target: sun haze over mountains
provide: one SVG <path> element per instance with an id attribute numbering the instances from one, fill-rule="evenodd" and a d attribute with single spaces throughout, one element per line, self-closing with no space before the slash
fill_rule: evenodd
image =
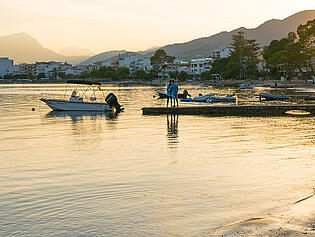
<path id="1" fill-rule="evenodd" d="M 142 51 L 156 45 L 160 46 L 170 44 L 187 42 L 201 37 L 210 36 L 223 31 L 230 31 L 239 27 L 254 28 L 266 21 L 272 19 L 281 19 L 306 9 L 315 9 L 315 1 L 305 0 L 294 1 L 282 0 L 266 0 L 262 1 L 254 0 L 244 0 L 240 1 L 230 0 L 213 1 L 205 0 L 121 0 L 56 0 L 52 1 L 44 0 L 29 0 L 25 2 L 18 0 L 0 1 L 0 36 L 8 35 L 20 32 L 25 32 L 33 37 L 41 43 L 43 47 L 59 52 L 69 46 L 74 46 L 89 49 L 96 53 L 113 50 Z"/>
<path id="2" fill-rule="evenodd" d="M 277 20 L 275 19 L 269 20 L 255 28 L 251 29 L 247 29 L 243 27 L 235 29 L 229 32 L 225 31 L 208 37 L 198 38 L 187 42 L 160 46 L 169 54 L 184 59 L 194 57 L 198 55 L 205 56 L 209 56 L 209 50 L 212 50 L 228 46 L 230 44 L 232 35 L 241 30 L 245 32 L 248 37 L 257 39 L 261 46 L 268 45 L 272 39 L 279 39 L 286 36 L 288 32 L 295 30 L 299 24 L 305 24 L 307 21 L 315 18 L 315 10 L 308 10 L 297 13 L 282 20 Z M 128 51 L 113 49 L 109 51 L 94 55 L 93 50 L 76 47 L 69 47 L 62 50 L 58 53 L 44 47 L 34 38 L 28 34 L 24 33 L 16 33 L 6 36 L 0 37 L 0 57 L 9 57 L 15 60 L 15 63 L 23 62 L 30 63 L 37 61 L 51 61 L 49 60 L 66 61 L 75 64 L 88 60 L 83 64 L 106 60 L 119 54 Z M 140 54 L 145 55 L 151 55 L 157 47 L 152 47 L 145 51 L 139 51 Z"/>

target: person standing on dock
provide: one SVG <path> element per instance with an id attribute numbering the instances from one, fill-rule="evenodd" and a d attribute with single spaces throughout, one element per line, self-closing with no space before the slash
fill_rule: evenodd
<path id="1" fill-rule="evenodd" d="M 172 108 L 172 97 L 171 92 L 172 80 L 169 80 L 169 84 L 167 86 L 167 106 L 168 108 L 169 101 L 170 99 L 170 105 Z"/>
<path id="2" fill-rule="evenodd" d="M 175 100 L 178 108 L 178 86 L 175 81 L 176 80 L 172 80 L 173 84 L 172 82 L 171 89 L 171 93 L 173 101 L 173 107 L 175 107 Z"/>

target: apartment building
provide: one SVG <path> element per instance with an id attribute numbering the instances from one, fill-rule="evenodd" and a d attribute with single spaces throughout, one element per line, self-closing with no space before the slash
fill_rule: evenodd
<path id="1" fill-rule="evenodd" d="M 188 74 L 196 76 L 201 74 L 202 72 L 209 71 L 211 69 L 211 65 L 212 59 L 210 58 L 203 58 L 199 59 L 193 59 L 190 61 Z"/>
<path id="2" fill-rule="evenodd" d="M 1 57 L 0 60 L 0 76 L 3 77 L 4 75 L 13 74 L 14 70 L 13 60 L 12 60 L 7 57 Z"/>
<path id="3" fill-rule="evenodd" d="M 211 51 L 210 52 L 210 57 L 214 60 L 216 59 L 229 57 L 231 54 L 231 52 L 232 48 L 230 47 L 226 47 L 218 49 Z"/>

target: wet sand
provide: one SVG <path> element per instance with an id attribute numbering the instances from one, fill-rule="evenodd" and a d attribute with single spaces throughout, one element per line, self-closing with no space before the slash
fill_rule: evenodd
<path id="1" fill-rule="evenodd" d="M 253 218 L 226 226 L 210 230 L 203 233 L 202 236 L 275 236 L 315 236 L 315 195 L 312 194 L 299 200 L 290 206 L 289 209 L 277 215 L 268 216 L 264 217 Z"/>

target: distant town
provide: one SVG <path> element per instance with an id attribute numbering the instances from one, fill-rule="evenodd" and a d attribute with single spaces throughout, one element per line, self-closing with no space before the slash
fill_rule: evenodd
<path id="1" fill-rule="evenodd" d="M 232 42 L 230 46 L 214 50 L 208 51 L 208 57 L 197 57 L 187 60 L 183 60 L 167 54 L 164 49 L 157 49 L 151 57 L 147 55 L 146 56 L 132 52 L 124 52 L 106 60 L 100 60 L 96 62 L 74 65 L 64 62 L 55 61 L 14 64 L 14 60 L 7 57 L 0 58 L 0 81 L 3 83 L 57 81 L 76 78 L 85 79 L 120 80 L 134 79 L 147 80 L 175 78 L 180 81 L 195 80 L 199 79 L 216 81 L 221 79 L 252 80 L 262 79 L 283 80 L 301 79 L 305 81 L 310 80 L 315 81 L 315 38 L 313 30 L 315 23 L 315 19 L 309 21 L 304 25 L 299 25 L 295 31 L 288 32 L 287 36 L 279 40 L 272 40 L 269 45 L 262 47 L 257 43 L 256 39 L 248 38 L 244 32 L 240 31 L 232 36 Z"/>
<path id="2" fill-rule="evenodd" d="M 0 81 L 5 82 L 14 81 L 23 82 L 55 80 L 61 80 L 67 78 L 72 78 L 92 72 L 94 70 L 98 70 L 103 66 L 111 67 L 115 69 L 120 68 L 129 68 L 129 78 L 133 78 L 137 71 L 142 70 L 147 73 L 152 70 L 151 62 L 149 57 L 142 57 L 137 54 L 131 52 L 127 52 L 118 55 L 115 59 L 93 63 L 90 65 L 72 65 L 66 62 L 58 62 L 54 61 L 29 63 L 25 63 L 15 64 L 13 59 L 6 57 L 0 57 Z M 163 77 L 168 78 L 171 72 L 184 72 L 193 78 L 197 78 L 204 72 L 209 71 L 214 60 L 221 58 L 225 58 L 230 56 L 231 47 L 227 47 L 209 52 L 209 57 L 207 58 L 198 57 L 185 61 L 176 58 L 172 63 L 166 63 L 164 71 L 157 74 L 157 78 L 161 78 Z"/>

